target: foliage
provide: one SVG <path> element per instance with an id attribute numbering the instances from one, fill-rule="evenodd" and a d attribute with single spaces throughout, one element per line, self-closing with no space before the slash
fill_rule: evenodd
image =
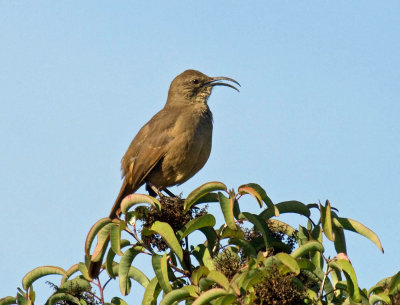
<path id="1" fill-rule="evenodd" d="M 209 182 L 194 190 L 186 199 L 165 197 L 158 199 L 145 195 L 133 194 L 126 197 L 121 204 L 122 218 L 113 220 L 106 218 L 99 220 L 90 230 L 85 243 L 86 262 L 78 263 L 67 270 L 52 266 L 38 267 L 27 274 L 22 281 L 22 289 L 18 288 L 17 296 L 0 299 L 0 305 L 11 304 L 27 305 L 34 304 L 35 294 L 32 284 L 39 278 L 52 274 L 59 274 L 62 278 L 59 286 L 52 285 L 55 291 L 47 301 L 48 305 L 61 304 L 93 305 L 98 304 L 128 304 L 117 296 L 108 301 L 104 300 L 103 293 L 110 279 L 118 279 L 121 293 L 128 301 L 133 279 L 145 288 L 142 305 L 160 304 L 165 305 L 182 303 L 195 305 L 206 304 L 224 305 L 237 304 L 400 304 L 400 272 L 391 277 L 382 280 L 369 290 L 359 288 L 355 272 L 346 254 L 345 231 L 353 231 L 369 239 L 383 252 L 382 246 L 376 234 L 360 223 L 349 218 L 340 217 L 327 200 L 325 204 L 304 204 L 298 201 L 288 201 L 274 204 L 262 187 L 253 183 L 240 186 L 237 192 L 230 190 L 221 182 Z M 150 257 L 155 276 L 150 279 L 135 265 L 135 257 L 142 255 Z M 91 279 L 87 270 L 90 259 L 102 265 L 102 278 L 106 272 L 109 279 L 102 285 L 99 279 Z M 245 195 L 251 195 L 260 207 L 260 214 L 255 214 L 241 210 L 239 202 Z M 279 220 L 279 216 L 285 213 L 293 213 L 304 216 L 306 223 L 295 228 Z M 215 217 L 207 212 L 206 207 L 198 208 L 203 204 L 219 204 L 225 222 L 218 227 Z M 331 258 L 325 256 L 323 242 L 333 242 L 337 255 Z M 196 245 L 194 234 L 198 230 L 206 237 L 204 241 Z M 97 243 L 91 254 L 92 244 L 97 237 Z M 97 295 L 92 289 L 98 289 Z"/>

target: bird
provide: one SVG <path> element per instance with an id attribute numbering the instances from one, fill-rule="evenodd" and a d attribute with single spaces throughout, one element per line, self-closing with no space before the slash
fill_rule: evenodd
<path id="1" fill-rule="evenodd" d="M 166 187 L 182 184 L 198 172 L 206 163 L 210 155 L 212 144 L 213 118 L 212 113 L 208 105 L 208 100 L 215 86 L 224 86 L 232 88 L 239 92 L 238 88 L 231 84 L 241 85 L 235 80 L 226 76 L 214 77 L 208 76 L 196 70 L 189 69 L 175 77 L 170 85 L 166 102 L 163 108 L 150 119 L 139 131 L 132 141 L 121 161 L 121 169 L 123 181 L 121 188 L 109 215 L 111 219 L 119 218 L 121 203 L 126 196 L 136 192 L 144 183 L 150 195 L 160 195 L 163 190 L 169 195 L 173 195 Z"/>

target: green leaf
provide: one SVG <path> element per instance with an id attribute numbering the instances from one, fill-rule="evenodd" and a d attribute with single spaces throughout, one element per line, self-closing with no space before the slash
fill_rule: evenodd
<path id="1" fill-rule="evenodd" d="M 233 208 L 234 198 L 229 198 L 225 196 L 220 192 L 218 192 L 218 196 L 220 204 L 221 209 L 226 223 L 229 228 L 235 230 L 237 229 L 234 219 L 233 212 Z"/>
<path id="2" fill-rule="evenodd" d="M 193 305 L 204 305 L 208 304 L 213 300 L 222 296 L 224 296 L 228 294 L 224 289 L 218 288 L 213 288 L 200 295 L 192 304 Z"/>
<path id="3" fill-rule="evenodd" d="M 205 276 L 209 273 L 209 269 L 207 267 L 203 266 L 199 266 L 197 269 L 192 272 L 191 279 L 192 283 L 193 283 L 197 286 L 199 282 L 200 279 Z"/>
<path id="4" fill-rule="evenodd" d="M 121 210 L 123 214 L 127 214 L 127 213 L 132 206 L 143 203 L 147 203 L 151 205 L 159 211 L 161 211 L 161 205 L 159 201 L 155 198 L 151 196 L 147 195 L 134 193 L 127 196 L 122 200 L 121 205 Z"/>
<path id="5" fill-rule="evenodd" d="M 154 222 L 150 230 L 151 232 L 159 234 L 164 240 L 171 249 L 177 256 L 181 263 L 183 260 L 183 251 L 180 244 L 179 243 L 172 228 L 168 223 L 164 222 L 157 221 L 155 222 Z"/>
<path id="6" fill-rule="evenodd" d="M 298 264 L 294 258 L 288 254 L 286 253 L 280 252 L 275 255 L 276 258 L 289 268 L 291 272 L 295 273 L 297 276 L 300 272 L 300 268 Z"/>
<path id="7" fill-rule="evenodd" d="M 6 296 L 8 297 L 1 298 L 0 301 L 0 305 L 6 305 L 17 304 L 17 300 L 16 298 L 11 296 Z"/>
<path id="8" fill-rule="evenodd" d="M 205 227 L 212 227 L 215 225 L 216 221 L 214 216 L 210 214 L 206 214 L 198 218 L 196 218 L 190 221 L 182 228 L 177 232 L 178 240 L 180 241 L 194 231 Z"/>
<path id="9" fill-rule="evenodd" d="M 150 281 L 149 280 L 145 274 L 140 270 L 133 266 L 132 265 L 129 269 L 128 273 L 128 277 L 133 279 L 143 286 L 145 288 L 146 288 Z M 114 276 L 117 276 L 119 272 L 119 264 L 115 263 L 112 268 Z"/>
<path id="10" fill-rule="evenodd" d="M 272 201 L 268 196 L 265 190 L 259 185 L 255 183 L 249 183 L 239 187 L 238 191 L 241 194 L 247 193 L 253 196 L 258 202 L 261 208 L 262 206 L 262 200 L 266 204 L 268 208 L 274 216 L 279 216 L 279 211 Z"/>
<path id="11" fill-rule="evenodd" d="M 115 305 L 128 305 L 128 303 L 127 303 L 122 299 L 117 297 L 113 297 L 111 301 L 112 304 Z"/>
<path id="12" fill-rule="evenodd" d="M 358 222 L 349 218 L 343 218 L 337 217 L 338 222 L 342 225 L 344 229 L 354 232 L 355 232 L 371 240 L 381 251 L 383 253 L 384 251 L 382 247 L 381 243 L 377 235 L 371 230 L 365 226 Z"/>
<path id="13" fill-rule="evenodd" d="M 116 254 L 112 249 L 113 248 L 110 248 L 106 257 L 106 269 L 108 274 L 111 278 L 115 278 L 114 267 L 113 269 L 114 258 Z M 120 249 L 130 245 L 130 241 L 125 239 L 122 239 L 120 242 Z M 122 254 L 123 256 L 123 253 Z"/>
<path id="14" fill-rule="evenodd" d="M 158 282 L 157 277 L 154 277 L 149 283 L 146 288 L 145 291 L 142 301 L 142 305 L 155 305 L 159 294 L 161 292 L 161 288 Z"/>
<path id="15" fill-rule="evenodd" d="M 66 271 L 66 276 L 63 277 L 61 281 L 61 285 L 62 284 L 67 281 L 70 276 L 76 272 L 79 271 L 79 264 L 75 264 L 72 266 L 67 270 Z"/>
<path id="16" fill-rule="evenodd" d="M 216 191 L 227 191 L 227 189 L 226 185 L 220 182 L 209 182 L 204 184 L 197 188 L 188 195 L 184 203 L 184 212 L 186 212 L 204 196 L 211 192 Z"/>
<path id="17" fill-rule="evenodd" d="M 165 252 L 162 256 L 155 254 L 152 255 L 152 265 L 157 278 L 160 285 L 164 292 L 167 293 L 171 291 L 172 287 L 169 281 L 168 274 L 168 266 L 166 253 Z"/>
<path id="18" fill-rule="evenodd" d="M 234 238 L 230 238 L 228 242 L 229 244 L 233 244 L 239 246 L 239 248 L 243 250 L 245 256 L 256 257 L 257 257 L 257 253 L 254 247 L 247 241 L 243 239 Z"/>
<path id="19" fill-rule="evenodd" d="M 143 252 L 145 248 L 138 246 L 134 246 L 125 251 L 125 252 L 121 258 L 118 271 L 119 275 L 119 282 L 121 294 L 125 296 L 129 293 L 130 286 L 128 282 L 129 278 L 129 271 L 133 260 L 138 254 Z"/>
<path id="20" fill-rule="evenodd" d="M 206 267 L 210 270 L 215 270 L 215 266 L 208 248 L 204 245 L 203 244 L 199 244 L 192 252 L 192 253 L 196 258 L 200 264 Z"/>
<path id="21" fill-rule="evenodd" d="M 333 229 L 334 236 L 335 238 L 334 243 L 335 249 L 337 253 L 347 253 L 346 242 L 344 233 L 343 228 L 339 227 L 336 227 L 334 224 Z"/>
<path id="22" fill-rule="evenodd" d="M 275 205 L 275 206 L 278 210 L 280 214 L 289 213 L 294 213 L 302 215 L 308 217 L 310 217 L 310 211 L 308 207 L 304 204 L 298 201 L 291 200 L 293 201 L 287 201 L 281 202 Z M 267 219 L 271 218 L 271 217 L 275 216 L 272 210 L 268 209 L 263 211 L 260 215 L 262 218 Z"/>
<path id="23" fill-rule="evenodd" d="M 332 217 L 330 203 L 327 199 L 326 204 L 326 206 L 325 207 L 320 204 L 321 218 L 321 220 L 323 231 L 325 235 L 330 241 L 334 241 L 333 231 L 332 226 Z"/>
<path id="24" fill-rule="evenodd" d="M 398 294 L 400 289 L 400 271 L 394 275 L 391 280 L 389 288 L 389 294 L 393 296 L 396 294 Z"/>
<path id="25" fill-rule="evenodd" d="M 197 287 L 190 285 L 180 288 L 181 289 L 176 289 L 166 294 L 162 300 L 161 299 L 160 305 L 171 305 L 175 303 L 173 302 L 178 302 L 193 296 L 193 294 L 197 295 L 195 292 Z"/>
<path id="26" fill-rule="evenodd" d="M 124 221 L 120 221 L 118 225 L 111 227 L 110 233 L 110 237 L 111 247 L 115 253 L 116 253 L 121 256 L 122 255 L 121 248 L 121 232 L 126 228 L 126 224 Z"/>
<path id="27" fill-rule="evenodd" d="M 27 273 L 22 280 L 22 285 L 25 290 L 26 290 L 31 286 L 33 282 L 42 277 L 47 275 L 54 274 L 59 274 L 63 276 L 67 275 L 65 270 L 59 267 L 53 266 L 41 266 L 43 267 L 38 267 Z"/>
<path id="28" fill-rule="evenodd" d="M 293 236 L 297 231 L 292 227 L 286 223 L 276 219 L 268 219 L 268 224 L 270 224 L 272 225 L 274 229 L 273 231 L 275 231 L 283 233 L 289 236 Z"/>
<path id="29" fill-rule="evenodd" d="M 317 241 L 309 241 L 307 242 L 298 248 L 290 254 L 293 258 L 297 258 L 301 257 L 305 255 L 309 252 L 311 251 L 315 251 L 324 252 L 324 248 L 322 244 Z"/>
<path id="30" fill-rule="evenodd" d="M 342 270 L 346 278 L 347 282 L 348 291 L 351 299 L 356 302 L 360 302 L 361 301 L 361 297 L 359 289 L 355 272 L 351 264 L 347 260 L 341 259 L 339 259 L 334 262 L 342 269 Z"/>
<path id="31" fill-rule="evenodd" d="M 237 304 L 237 299 L 235 295 L 233 294 L 228 294 L 228 295 L 220 297 L 218 299 L 215 304 L 216 305 L 226 305 Z"/>
<path id="32" fill-rule="evenodd" d="M 251 222 L 262 235 L 266 248 L 270 247 L 273 241 L 273 239 L 270 231 L 265 221 L 258 215 L 246 212 L 242 212 L 240 215 L 241 220 L 242 219 L 246 219 Z"/>
<path id="33" fill-rule="evenodd" d="M 68 291 L 68 289 L 75 288 L 79 288 L 81 291 L 85 291 L 91 288 L 89 281 L 85 279 L 82 275 L 80 275 L 73 279 L 71 279 L 59 286 L 59 289 L 62 290 L 64 289 Z"/>
<path id="34" fill-rule="evenodd" d="M 80 304 L 79 299 L 67 293 L 56 293 L 49 298 L 48 304 L 50 305 L 54 305 L 59 302 L 65 300 L 63 301 L 67 301 L 77 305 L 81 305 L 81 302 Z"/>
<path id="35" fill-rule="evenodd" d="M 312 263 L 316 265 L 317 267 L 322 268 L 323 266 L 323 260 L 322 253 L 319 251 L 311 251 L 310 254 Z M 311 237 L 315 240 L 322 244 L 322 230 L 320 226 L 321 225 L 317 225 L 312 229 L 311 233 Z"/>
<path id="36" fill-rule="evenodd" d="M 97 243 L 95 248 L 92 254 L 91 259 L 92 262 L 98 262 L 102 261 L 110 239 L 110 232 L 113 227 L 117 226 L 118 225 L 112 222 L 107 224 L 101 228 L 97 235 Z"/>
<path id="37" fill-rule="evenodd" d="M 377 303 L 378 302 L 382 305 L 381 301 L 382 302 L 384 302 L 386 304 L 392 304 L 391 300 L 390 300 L 389 296 L 386 295 L 382 293 L 378 294 L 374 294 L 370 296 L 369 300 L 369 304 L 373 305 Z"/>
<path id="38" fill-rule="evenodd" d="M 85 255 L 88 256 L 90 255 L 90 249 L 94 239 L 99 231 L 106 225 L 112 222 L 110 218 L 106 217 L 108 218 L 103 218 L 96 222 L 91 228 L 86 238 L 85 245 Z"/>
<path id="39" fill-rule="evenodd" d="M 230 289 L 229 288 L 229 281 L 224 274 L 219 271 L 215 270 L 212 270 L 208 273 L 207 278 L 208 279 L 213 281 L 216 283 L 226 290 Z"/>

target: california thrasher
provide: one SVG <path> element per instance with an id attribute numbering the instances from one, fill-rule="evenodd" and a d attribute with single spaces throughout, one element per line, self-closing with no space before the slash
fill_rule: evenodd
<path id="1" fill-rule="evenodd" d="M 230 81 L 240 86 L 239 82 L 227 77 L 210 77 L 196 70 L 186 70 L 175 78 L 170 86 L 166 103 L 163 109 L 153 116 L 150 121 L 143 126 L 133 140 L 122 159 L 121 164 L 122 175 L 124 179 L 120 192 L 109 215 L 111 219 L 119 216 L 121 202 L 124 197 L 134 192 L 145 183 L 150 194 L 164 190 L 170 186 L 181 184 L 186 181 L 199 171 L 207 161 L 211 151 L 213 122 L 212 115 L 207 103 L 209 97 L 214 86 L 227 86 L 239 91 L 235 86 L 221 81 L 225 80 Z"/>

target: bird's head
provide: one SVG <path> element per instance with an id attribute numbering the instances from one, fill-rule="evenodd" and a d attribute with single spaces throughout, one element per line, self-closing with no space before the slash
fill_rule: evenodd
<path id="1" fill-rule="evenodd" d="M 225 77 L 210 77 L 198 71 L 194 70 L 186 70 L 175 78 L 172 82 L 169 89 L 168 99 L 168 103 L 179 103 L 183 102 L 196 103 L 206 103 L 208 98 L 210 95 L 213 87 L 218 86 L 227 86 L 239 91 L 236 87 L 228 83 L 223 82 L 224 80 L 232 82 L 240 86 L 238 82 L 231 78 Z"/>

